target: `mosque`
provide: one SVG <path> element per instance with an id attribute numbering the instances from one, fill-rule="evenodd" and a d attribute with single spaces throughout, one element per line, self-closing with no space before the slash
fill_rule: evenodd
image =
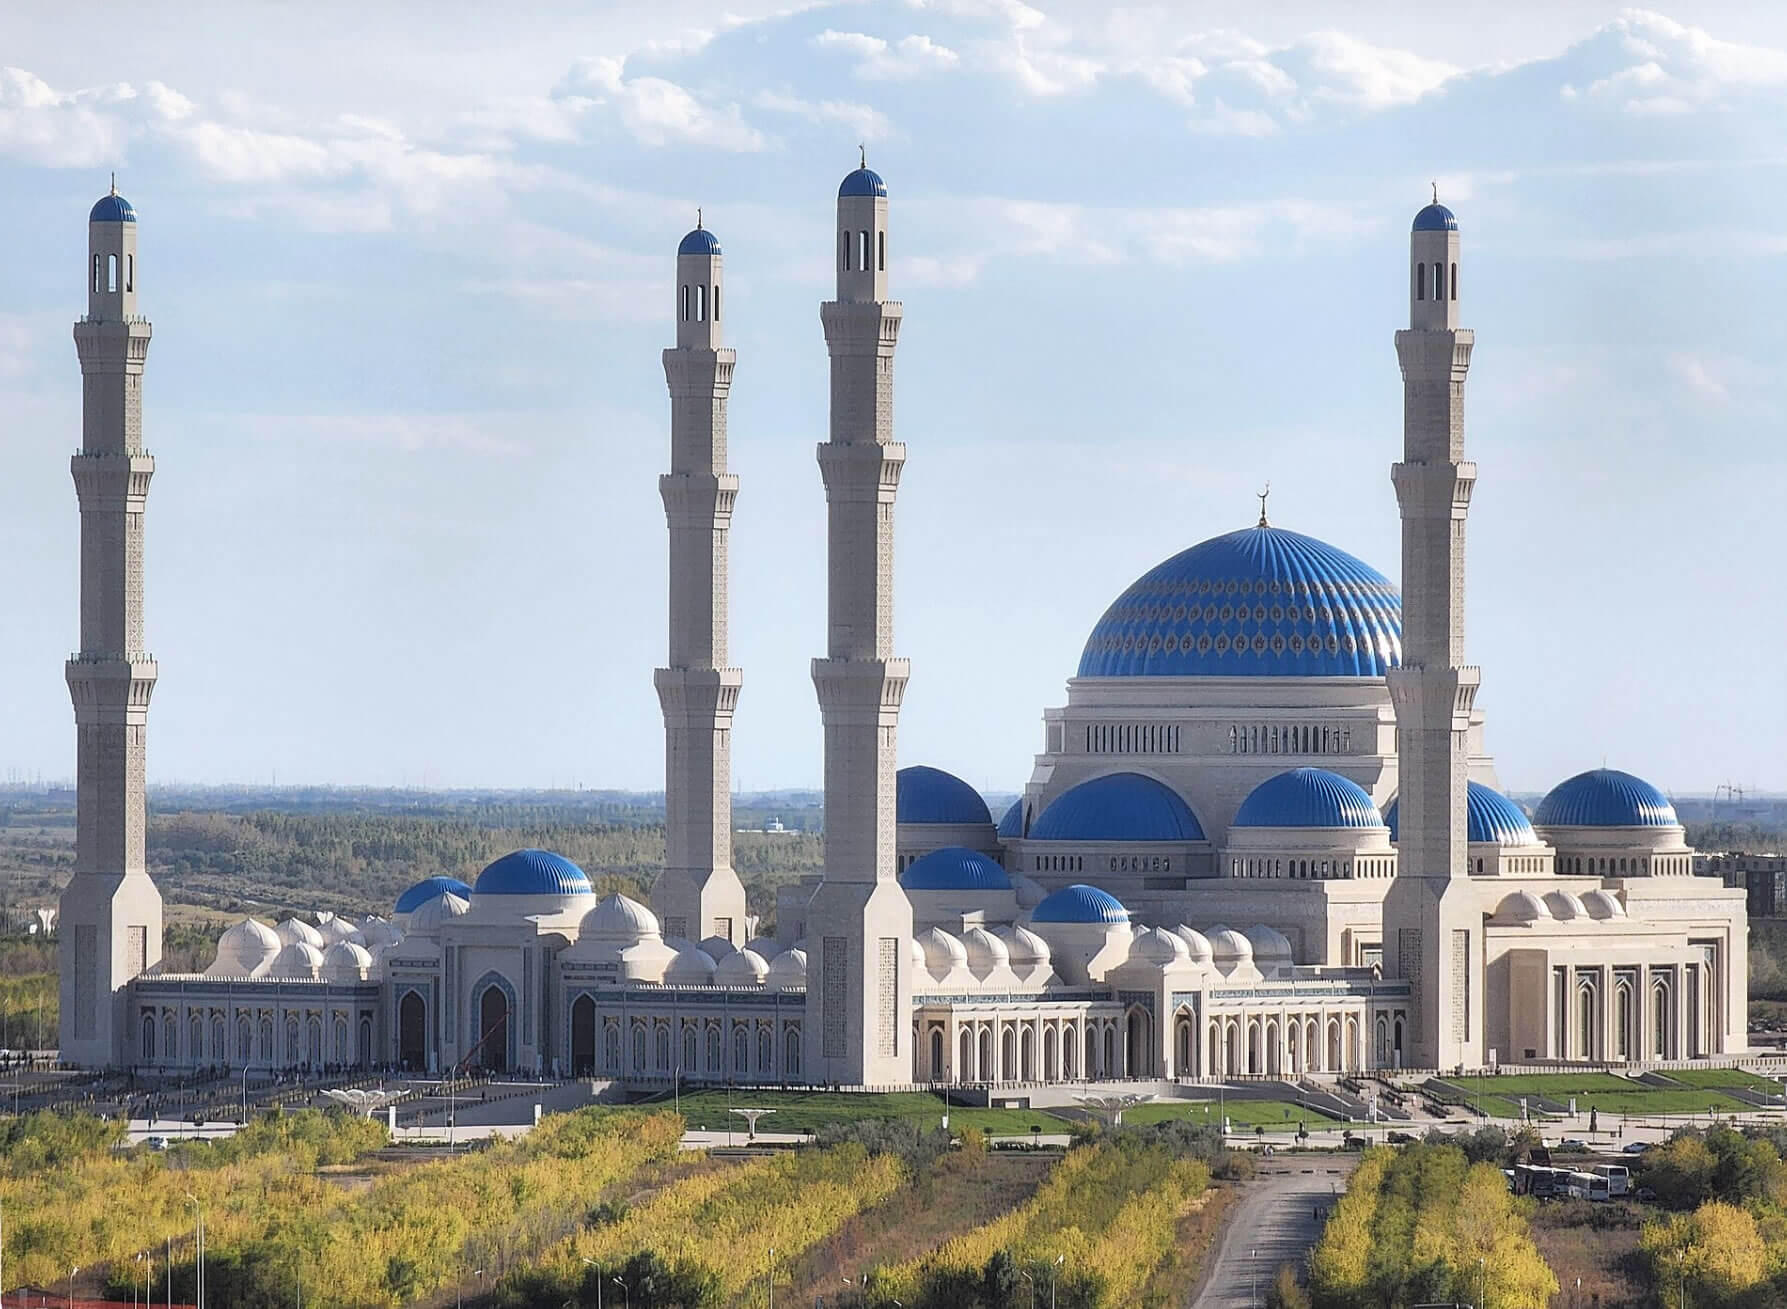
<path id="1" fill-rule="evenodd" d="M 824 872 L 778 892 L 772 930 L 752 916 L 731 861 L 730 732 L 743 677 L 727 658 L 728 532 L 740 481 L 727 467 L 726 418 L 736 354 L 724 345 L 722 246 L 699 224 L 676 251 L 675 345 L 662 353 L 671 400 L 670 469 L 659 481 L 669 532 L 668 652 L 654 679 L 666 727 L 666 863 L 646 903 L 595 894 L 583 870 L 550 851 L 511 852 L 466 882 L 434 877 L 407 890 L 388 914 L 359 921 L 328 913 L 230 926 L 202 975 L 161 969 L 161 900 L 144 864 L 144 744 L 156 666 L 142 647 L 142 521 L 154 462 L 143 445 L 140 386 L 152 328 L 137 312 L 137 214 L 114 190 L 90 214 L 89 310 L 74 329 L 84 380 L 84 442 L 72 461 L 82 521 L 81 651 L 66 665 L 80 744 L 78 870 L 62 899 L 62 1057 L 76 1064 L 147 1069 L 402 1066 L 438 1074 L 469 1067 L 647 1083 L 669 1080 L 882 1087 L 1311 1074 L 1565 1062 L 1635 1065 L 1734 1054 L 1745 1049 L 1745 895 L 1699 876 L 1670 801 L 1638 776 L 1601 767 L 1560 782 L 1530 816 L 1500 791 L 1464 649 L 1465 531 L 1477 467 L 1464 456 L 1463 396 L 1475 335 L 1459 325 L 1461 252 L 1455 215 L 1435 200 L 1414 218 L 1406 277 L 1410 324 L 1394 336 L 1405 388 L 1405 441 L 1391 472 L 1403 518 L 1402 585 L 1338 548 L 1267 521 L 1211 538 L 1145 571 L 1095 621 L 1018 800 L 996 820 L 974 788 L 939 768 L 898 765 L 896 732 L 908 668 L 892 645 L 893 515 L 906 448 L 893 438 L 893 364 L 904 307 L 889 298 L 888 190 L 865 162 L 837 193 L 836 297 L 819 307 L 831 364 L 831 428 L 816 452 L 828 506 L 828 648 L 811 666 L 824 724 Z"/>

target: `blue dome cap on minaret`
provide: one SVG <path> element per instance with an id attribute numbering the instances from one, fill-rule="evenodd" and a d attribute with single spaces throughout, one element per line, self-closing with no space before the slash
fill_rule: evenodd
<path id="1" fill-rule="evenodd" d="M 1454 214 L 1445 206 L 1435 201 L 1418 212 L 1414 219 L 1412 226 L 1412 232 L 1445 231 L 1458 231 L 1458 224 Z"/>
<path id="2" fill-rule="evenodd" d="M 839 186 L 838 198 L 863 197 L 886 197 L 888 193 L 883 179 L 875 172 L 863 166 L 847 175 Z"/>
<path id="3" fill-rule="evenodd" d="M 138 220 L 134 209 L 127 200 L 114 191 L 100 198 L 90 212 L 89 223 L 134 223 Z"/>
<path id="4" fill-rule="evenodd" d="M 679 256 L 719 256 L 722 252 L 720 244 L 712 232 L 699 225 L 683 237 L 679 244 L 677 252 Z"/>

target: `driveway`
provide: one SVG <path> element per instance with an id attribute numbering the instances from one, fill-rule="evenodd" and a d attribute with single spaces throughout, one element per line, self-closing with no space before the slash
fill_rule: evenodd
<path id="1" fill-rule="evenodd" d="M 1305 1253 L 1319 1236 L 1322 1223 L 1313 1216 L 1316 1209 L 1330 1207 L 1357 1163 L 1357 1155 L 1282 1156 L 1267 1162 L 1255 1180 L 1247 1184 L 1224 1229 L 1202 1292 L 1193 1303 L 1193 1309 L 1244 1309 L 1261 1304 L 1279 1265 L 1287 1262 L 1301 1267 Z"/>

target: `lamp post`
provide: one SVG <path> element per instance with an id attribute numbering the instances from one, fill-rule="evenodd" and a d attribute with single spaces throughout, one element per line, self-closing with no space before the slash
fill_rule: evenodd
<path id="1" fill-rule="evenodd" d="M 1057 1270 L 1064 1264 L 1064 1254 L 1056 1257 L 1051 1267 L 1050 1309 L 1056 1309 L 1056 1302 Z"/>
<path id="2" fill-rule="evenodd" d="M 1486 1287 L 1486 1261 L 1485 1257 L 1479 1257 L 1480 1280 L 1479 1295 L 1479 1309 L 1485 1309 L 1487 1304 Z"/>
<path id="3" fill-rule="evenodd" d="M 611 1279 L 615 1284 L 620 1285 L 623 1291 L 623 1303 L 624 1309 L 630 1309 L 630 1291 L 625 1281 L 618 1276 Z"/>
<path id="4" fill-rule="evenodd" d="M 767 1273 L 768 1309 L 773 1309 L 774 1301 L 775 1247 L 770 1247 L 768 1251 L 769 1260 Z"/>
<path id="5" fill-rule="evenodd" d="M 68 1304 L 71 1309 L 74 1303 L 74 1280 L 79 1271 L 79 1266 L 71 1266 L 68 1279 Z"/>
<path id="6" fill-rule="evenodd" d="M 600 1265 L 591 1259 L 584 1257 L 580 1260 L 585 1266 L 595 1269 L 596 1275 L 596 1292 L 597 1302 L 596 1309 L 602 1309 L 602 1274 Z"/>
<path id="7" fill-rule="evenodd" d="M 1020 1270 L 1019 1275 L 1029 1284 L 1030 1292 L 1030 1303 L 1031 1309 L 1035 1309 L 1036 1288 L 1034 1278 L 1027 1272 Z"/>
<path id="8" fill-rule="evenodd" d="M 1251 1248 L 1250 1253 L 1250 1297 L 1249 1304 L 1256 1309 L 1258 1304 L 1257 1289 L 1257 1248 Z"/>
<path id="9" fill-rule="evenodd" d="M 205 1302 L 204 1287 L 204 1231 L 202 1203 L 189 1191 L 185 1196 L 195 1209 L 196 1309 L 204 1309 Z"/>

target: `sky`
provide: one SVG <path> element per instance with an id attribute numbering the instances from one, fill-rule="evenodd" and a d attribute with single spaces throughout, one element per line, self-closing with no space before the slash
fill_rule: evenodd
<path id="1" fill-rule="evenodd" d="M 77 638 L 77 513 L 66 461 L 79 439 L 80 386 L 69 324 L 83 309 L 85 213 L 113 173 L 140 215 L 140 307 L 153 321 L 144 431 L 159 464 L 148 508 L 147 634 L 162 669 L 150 722 L 151 781 L 661 788 L 662 728 L 650 670 L 664 658 L 666 398 L 659 351 L 673 341 L 674 246 L 700 209 L 726 250 L 732 469 L 742 480 L 732 539 L 732 656 L 746 676 L 734 734 L 735 782 L 748 790 L 820 781 L 820 725 L 807 662 L 824 647 L 824 499 L 812 450 L 826 436 L 827 364 L 816 304 L 830 295 L 834 189 L 862 146 L 890 189 L 890 285 L 906 309 L 896 366 L 896 432 L 909 451 L 897 509 L 897 650 L 912 660 L 900 752 L 996 791 L 1020 788 L 1093 624 L 1131 580 L 1181 548 L 1251 523 L 1267 481 L 1273 523 L 1328 540 L 1395 577 L 1401 388 L 1391 338 L 1406 321 L 1407 222 L 1436 187 L 1462 227 L 1461 319 L 1478 333 L 1467 395 L 1467 450 L 1480 467 L 1469 527 L 1468 648 L 1504 786 L 1533 791 L 1605 761 L 1678 791 L 1787 788 L 1784 297 L 1787 276 L 1787 6 L 1708 2 L 1655 13 L 1559 0 L 1480 7 L 1333 3 L 1126 5 L 979 0 L 838 3 L 90 5 L 13 2 L 0 11 L 0 546 L 11 600 L 0 627 L 0 778 L 69 777 L 75 741 L 61 664 Z"/>

